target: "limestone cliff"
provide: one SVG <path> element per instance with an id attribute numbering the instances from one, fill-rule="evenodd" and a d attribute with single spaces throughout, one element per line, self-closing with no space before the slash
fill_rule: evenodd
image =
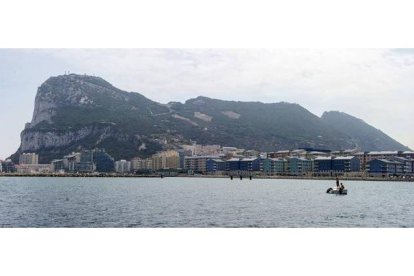
<path id="1" fill-rule="evenodd" d="M 345 122 L 348 127 L 355 121 L 359 127 L 344 131 L 346 126 L 340 127 L 335 126 L 335 119 L 320 118 L 299 105 L 284 102 L 267 104 L 258 102 L 247 102 L 225 101 L 203 97 L 188 100 L 184 103 L 172 102 L 166 105 L 155 102 L 138 93 L 122 91 L 101 78 L 92 76 L 71 74 L 48 78 L 38 89 L 32 119 L 21 133 L 21 146 L 11 158 L 18 161 L 18 155 L 23 152 L 37 152 L 40 156 L 40 162 L 45 163 L 74 151 L 99 147 L 103 148 L 116 159 L 124 158 L 128 159 L 137 156 L 145 157 L 162 149 L 175 148 L 184 143 L 215 144 L 267 151 L 303 147 L 326 148 L 334 150 L 356 148 L 363 150 L 403 150 L 407 148 L 385 135 L 373 137 L 380 132 L 369 131 L 372 127 L 355 118 Z M 364 133 L 363 137 L 357 133 Z"/>

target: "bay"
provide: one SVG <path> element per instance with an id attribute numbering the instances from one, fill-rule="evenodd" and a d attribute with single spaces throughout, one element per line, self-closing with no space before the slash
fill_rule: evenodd
<path id="1" fill-rule="evenodd" d="M 336 227 L 414 227 L 414 183 L 407 182 L 363 181 L 347 181 L 343 183 L 348 190 L 348 195 L 342 196 L 326 194 L 326 190 L 336 184 L 332 180 L 267 179 L 245 179 L 176 177 L 166 178 L 85 178 L 0 177 L 0 227 L 131 227 L 257 227 L 304 227 L 309 228 Z"/>

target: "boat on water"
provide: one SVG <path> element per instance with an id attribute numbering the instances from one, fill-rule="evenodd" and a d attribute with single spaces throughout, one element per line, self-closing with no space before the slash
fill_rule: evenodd
<path id="1" fill-rule="evenodd" d="M 329 188 L 326 192 L 326 193 L 331 194 L 343 195 L 347 195 L 347 189 L 342 189 L 342 190 L 335 187 L 336 188 Z"/>

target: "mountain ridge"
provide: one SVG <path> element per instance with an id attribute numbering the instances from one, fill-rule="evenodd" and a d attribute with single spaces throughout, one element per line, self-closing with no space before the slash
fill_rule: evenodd
<path id="1" fill-rule="evenodd" d="M 53 159 L 84 148 L 103 147 L 117 159 L 139 156 L 144 157 L 163 149 L 176 149 L 181 144 L 196 142 L 200 144 L 216 144 L 269 151 L 278 149 L 303 147 L 328 148 L 335 150 L 351 148 L 359 148 L 363 150 L 379 150 L 391 147 L 395 150 L 409 149 L 387 135 L 353 116 L 326 112 L 320 118 L 297 103 L 278 102 L 274 103 L 227 101 L 201 96 L 181 102 L 158 103 L 137 92 L 128 92 L 117 88 L 102 78 L 92 76 L 71 74 L 48 78 L 38 89 L 36 97 L 32 121 L 27 124 L 21 135 L 21 145 L 12 157 L 15 161 L 20 153 L 32 151 L 39 153 L 41 162 L 49 162 Z M 335 119 L 341 121 L 342 129 L 334 123 Z M 366 136 L 370 136 L 374 142 L 370 143 Z M 352 129 L 345 124 L 356 125 Z M 364 135 L 357 134 L 362 128 Z M 372 135 L 380 136 L 374 139 Z"/>

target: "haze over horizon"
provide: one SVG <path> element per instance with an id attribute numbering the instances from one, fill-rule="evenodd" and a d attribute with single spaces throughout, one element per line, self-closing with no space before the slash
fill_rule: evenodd
<path id="1" fill-rule="evenodd" d="M 38 87 L 50 76 L 62 75 L 66 72 L 99 76 L 106 80 L 119 89 L 138 92 L 153 100 L 165 103 L 172 101 L 182 101 L 199 96 L 238 101 L 285 102 L 297 103 L 319 116 L 325 111 L 338 110 L 359 118 L 380 129 L 393 138 L 409 147 L 414 149 L 414 134 L 409 131 L 410 121 L 414 114 L 410 104 L 414 99 L 414 78 L 414 50 L 408 49 L 35 49 L 0 49 L 0 107 L 3 112 L 3 122 L 0 127 L 0 159 L 6 158 L 16 150 L 20 143 L 20 134 L 26 122 L 30 122 L 34 107 L 34 100 Z"/>

